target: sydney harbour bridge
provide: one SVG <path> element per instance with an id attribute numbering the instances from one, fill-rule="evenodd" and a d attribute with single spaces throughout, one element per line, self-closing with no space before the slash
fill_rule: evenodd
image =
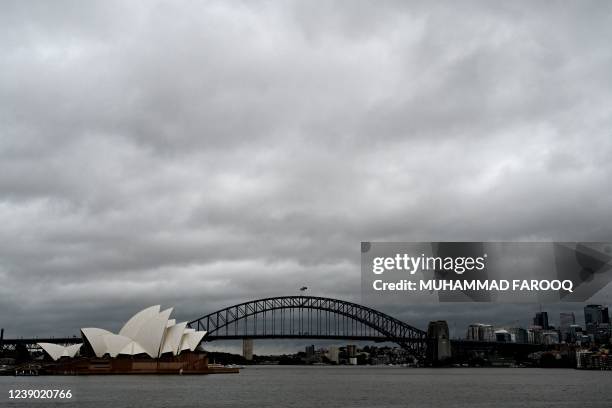
<path id="1" fill-rule="evenodd" d="M 189 322 L 188 326 L 197 330 L 204 330 L 208 332 L 203 341 L 250 339 L 339 339 L 395 343 L 418 358 L 424 359 L 428 341 L 426 332 L 375 309 L 347 301 L 322 297 L 300 295 L 263 298 L 234 305 L 205 315 Z M 519 349 L 522 353 L 538 350 L 536 345 L 510 343 L 502 345 L 495 343 L 452 340 L 453 350 L 487 350 L 503 348 L 512 352 Z M 67 345 L 82 342 L 81 338 L 76 336 L 64 338 L 32 338 L 6 339 L 0 334 L 0 350 L 13 348 L 20 345 L 30 348 L 35 348 L 37 342 L 48 342 Z"/>
<path id="2" fill-rule="evenodd" d="M 282 296 L 255 300 L 228 307 L 204 316 L 189 323 L 190 327 L 208 332 L 206 340 L 251 338 L 255 339 L 282 338 L 338 339 L 365 340 L 383 342 L 393 342 L 418 354 L 424 353 L 427 333 L 379 311 L 351 302 L 329 298 L 309 296 Z"/>

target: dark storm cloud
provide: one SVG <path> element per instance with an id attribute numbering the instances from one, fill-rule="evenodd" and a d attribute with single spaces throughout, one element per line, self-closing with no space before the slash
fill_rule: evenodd
<path id="1" fill-rule="evenodd" d="M 261 296 L 293 293 L 306 283 L 314 294 L 358 300 L 360 240 L 610 240 L 612 120 L 609 108 L 612 94 L 612 8 L 607 2 L 492 4 L 488 2 L 441 3 L 369 2 L 158 2 L 31 2 L 4 2 L 0 14 L 0 244 L 0 321 L 10 334 L 71 334 L 84 325 L 114 328 L 134 310 L 155 303 L 176 306 L 179 318 L 190 319 L 219 307 Z M 492 319 L 500 310 L 465 307 L 463 315 L 444 307 L 392 311 L 421 327 L 435 314 L 461 325 L 471 320 Z M 532 309 L 517 306 L 516 314 L 528 315 Z"/>

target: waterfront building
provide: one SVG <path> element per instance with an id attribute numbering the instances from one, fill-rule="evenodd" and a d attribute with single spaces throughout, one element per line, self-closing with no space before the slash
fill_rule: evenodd
<path id="1" fill-rule="evenodd" d="M 542 333 L 543 331 L 541 326 L 531 326 L 528 330 L 528 343 L 535 344 L 542 344 L 543 340 Z"/>
<path id="2" fill-rule="evenodd" d="M 575 316 L 573 312 L 567 313 L 562 312 L 560 315 L 560 322 L 559 326 L 561 337 L 561 342 L 572 342 L 570 334 L 570 327 L 575 324 Z"/>
<path id="3" fill-rule="evenodd" d="M 495 331 L 495 337 L 497 342 L 509 343 L 512 342 L 512 337 L 510 333 L 506 330 L 503 329 Z"/>
<path id="4" fill-rule="evenodd" d="M 173 319 L 169 319 L 172 308 L 160 311 L 160 304 L 145 309 L 137 313 L 128 320 L 117 334 L 98 328 L 81 328 L 83 343 L 66 347 L 47 343 L 38 343 L 53 360 L 58 360 L 63 357 L 73 357 L 79 352 L 86 355 L 94 355 L 99 358 L 107 356 L 114 358 L 120 355 L 134 356 L 139 355 L 145 355 L 151 358 L 158 358 L 164 355 L 178 356 L 183 350 L 195 351 L 205 335 L 206 331 L 197 331 L 187 327 L 187 322 L 178 323 Z"/>
<path id="5" fill-rule="evenodd" d="M 610 343 L 611 329 L 608 307 L 592 304 L 584 307 L 584 312 L 586 331 L 595 343 L 601 344 Z"/>
<path id="6" fill-rule="evenodd" d="M 586 330 L 589 334 L 595 334 L 599 325 L 602 324 L 609 324 L 610 322 L 608 308 L 601 305 L 592 304 L 585 306 L 584 310 L 584 314 Z"/>
<path id="7" fill-rule="evenodd" d="M 307 363 L 311 363 L 315 361 L 315 347 L 314 345 L 310 345 L 305 347 L 305 360 Z"/>
<path id="8" fill-rule="evenodd" d="M 586 369 L 584 368 L 589 368 L 590 364 L 590 358 L 593 353 L 588 350 L 583 349 L 579 350 L 576 350 L 576 356 L 577 368 L 581 368 Z"/>
<path id="9" fill-rule="evenodd" d="M 611 327 L 610 323 L 599 323 L 596 328 L 593 334 L 594 341 L 598 344 L 605 344 L 610 343 Z"/>
<path id="10" fill-rule="evenodd" d="M 337 364 L 339 363 L 339 348 L 336 346 L 330 346 L 326 355 L 326 356 L 330 362 Z"/>
<path id="11" fill-rule="evenodd" d="M 172 308 L 161 311 L 160 304 L 145 309 L 137 313 L 126 322 L 118 333 L 113 333 L 107 330 L 98 328 L 81 328 L 83 343 L 65 347 L 60 345 L 44 343 L 39 344 L 45 352 L 55 362 L 43 365 L 47 373 L 58 374 L 187 374 L 236 373 L 239 369 L 214 366 L 209 366 L 206 353 L 196 350 L 206 334 L 206 331 L 200 331 L 187 327 L 187 322 L 177 323 L 175 319 L 170 319 Z M 73 358 L 79 353 L 80 358 Z"/>
<path id="12" fill-rule="evenodd" d="M 516 343 L 527 343 L 529 342 L 528 338 L 528 334 L 526 329 L 519 327 L 509 328 L 508 330 L 512 337 L 512 341 Z"/>
<path id="13" fill-rule="evenodd" d="M 582 369 L 605 370 L 612 370 L 612 357 L 608 354 L 607 350 L 592 351 L 588 350 L 577 350 L 576 353 L 577 368 Z"/>
<path id="14" fill-rule="evenodd" d="M 579 336 L 583 334 L 583 328 L 579 325 L 573 324 L 569 326 L 568 333 L 567 333 L 565 341 L 569 343 L 574 343 L 578 340 Z"/>
<path id="15" fill-rule="evenodd" d="M 606 353 L 598 352 L 591 356 L 591 368 L 597 370 L 612 370 L 612 358 Z"/>
<path id="16" fill-rule="evenodd" d="M 479 323 L 475 323 L 468 326 L 466 337 L 466 340 L 477 341 L 486 341 L 488 342 L 495 341 L 495 334 L 494 329 L 492 325 Z"/>
<path id="17" fill-rule="evenodd" d="M 551 330 L 545 330 L 541 332 L 541 344 L 551 345 L 554 344 L 559 344 L 560 342 L 559 338 L 559 334 L 557 331 Z"/>
<path id="18" fill-rule="evenodd" d="M 349 358 L 355 358 L 357 354 L 357 349 L 356 345 L 347 345 L 346 350 L 348 359 Z"/>
<path id="19" fill-rule="evenodd" d="M 581 332 L 577 334 L 576 343 L 577 344 L 584 347 L 588 347 L 592 345 L 593 342 L 591 336 L 588 335 L 583 332 Z"/>

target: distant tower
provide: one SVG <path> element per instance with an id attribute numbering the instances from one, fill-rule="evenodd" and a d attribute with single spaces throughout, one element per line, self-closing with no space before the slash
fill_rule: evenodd
<path id="1" fill-rule="evenodd" d="M 610 323 L 608 308 L 601 305 L 595 305 L 592 304 L 585 306 L 584 311 L 585 323 L 587 331 L 593 331 L 599 324 L 606 323 Z"/>
<path id="2" fill-rule="evenodd" d="M 587 333 L 593 336 L 596 343 L 602 344 L 610 341 L 611 328 L 608 307 L 600 305 L 591 305 L 593 304 L 585 306 L 584 310 L 585 324 Z"/>
<path id="3" fill-rule="evenodd" d="M 559 327 L 561 336 L 561 341 L 564 342 L 569 340 L 570 334 L 570 329 L 572 325 L 575 325 L 575 316 L 573 312 L 568 313 L 560 312 L 560 323 Z"/>
<path id="4" fill-rule="evenodd" d="M 306 346 L 305 349 L 306 361 L 309 362 L 313 362 L 315 358 L 315 346 L 313 345 L 309 345 L 311 346 Z"/>
<path id="5" fill-rule="evenodd" d="M 537 312 L 533 321 L 534 326 L 540 326 L 543 330 L 547 330 L 550 328 L 548 318 L 548 313 L 546 312 Z"/>
<path id="6" fill-rule="evenodd" d="M 466 340 L 475 341 L 483 341 L 490 342 L 495 341 L 495 333 L 494 329 L 492 325 L 479 323 L 475 323 L 470 325 L 467 330 Z"/>
<path id="7" fill-rule="evenodd" d="M 347 355 L 348 357 L 348 361 L 350 365 L 356 365 L 357 363 L 357 346 L 352 344 L 348 344 L 346 348 Z"/>
<path id="8" fill-rule="evenodd" d="M 244 338 L 246 339 L 243 339 L 243 357 L 248 361 L 252 361 L 253 359 L 253 339 L 248 338 Z"/>
<path id="9" fill-rule="evenodd" d="M 338 364 L 339 362 L 339 350 L 338 346 L 330 346 L 328 352 L 327 356 L 329 360 L 333 363 Z"/>
<path id="10" fill-rule="evenodd" d="M 433 321 L 429 323 L 427 333 L 427 359 L 431 364 L 436 365 L 450 359 L 451 355 L 451 345 L 449 337 L 449 331 L 447 322 L 441 320 L 439 321 Z"/>

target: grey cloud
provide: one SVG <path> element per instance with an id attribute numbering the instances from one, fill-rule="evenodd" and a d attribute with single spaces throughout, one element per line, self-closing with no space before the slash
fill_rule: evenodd
<path id="1" fill-rule="evenodd" d="M 85 324 L 113 328 L 132 311 L 152 303 L 174 304 L 185 319 L 249 298 L 292 293 L 304 283 L 316 294 L 359 301 L 359 243 L 363 240 L 610 240 L 612 226 L 608 220 L 612 197 L 607 188 L 611 172 L 610 114 L 612 55 L 607 39 L 612 35 L 611 7 L 605 2 L 492 4 L 488 2 L 443 3 L 415 2 L 264 2 L 186 2 L 179 5 L 161 2 L 31 2 L 5 2 L 0 13 L 0 196 L 0 322 L 10 335 L 66 334 Z M 433 315 L 462 324 L 470 320 L 495 319 L 500 310 L 465 307 L 392 311 L 420 327 Z M 518 306 L 513 314 L 530 314 L 532 310 Z"/>

